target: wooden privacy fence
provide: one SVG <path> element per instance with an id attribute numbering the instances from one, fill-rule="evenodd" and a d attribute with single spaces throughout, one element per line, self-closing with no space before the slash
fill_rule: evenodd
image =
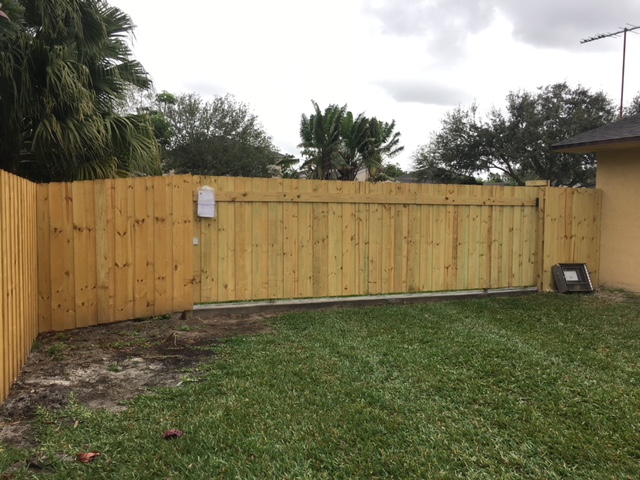
<path id="1" fill-rule="evenodd" d="M 31 349 L 32 344 L 38 333 L 37 304 L 37 270 L 36 217 L 36 185 L 0 170 L 0 403 L 6 398 L 13 380 L 17 377 Z"/>
<path id="2" fill-rule="evenodd" d="M 195 218 L 194 301 L 200 303 L 246 300 L 376 294 L 537 286 L 541 290 L 553 289 L 551 266 L 559 262 L 588 262 L 597 285 L 599 254 L 599 213 L 601 193 L 595 190 L 540 187 L 513 187 L 401 184 L 218 177 L 194 177 L 195 187 L 210 186 L 216 190 L 217 218 Z"/>

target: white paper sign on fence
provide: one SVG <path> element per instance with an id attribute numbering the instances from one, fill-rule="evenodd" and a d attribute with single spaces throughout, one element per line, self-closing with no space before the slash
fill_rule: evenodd
<path id="1" fill-rule="evenodd" d="M 215 191 L 212 187 L 208 186 L 204 186 L 199 189 L 198 194 L 198 201 L 197 216 L 205 218 L 216 218 L 216 212 Z"/>

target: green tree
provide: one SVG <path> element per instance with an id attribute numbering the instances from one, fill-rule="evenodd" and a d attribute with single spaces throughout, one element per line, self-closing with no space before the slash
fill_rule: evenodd
<path id="1" fill-rule="evenodd" d="M 625 115 L 628 116 L 633 115 L 640 114 L 640 93 L 639 93 L 631 100 L 630 104 L 625 107 Z"/>
<path id="2" fill-rule="evenodd" d="M 145 117 L 138 115 L 121 115 L 116 109 L 131 87 L 149 89 L 152 83 L 141 64 L 133 59 L 127 40 L 134 28 L 129 15 L 101 0 L 6 0 L 3 9 L 7 17 L 0 17 L 0 168 L 40 181 L 71 180 L 160 173 L 159 149 L 151 128 Z"/>
<path id="3" fill-rule="evenodd" d="M 309 116 L 302 114 L 300 131 L 302 155 L 305 160 L 302 167 L 308 178 L 323 179 L 355 180 L 359 171 L 366 168 L 372 181 L 389 179 L 384 174 L 384 162 L 400 153 L 405 148 L 399 145 L 400 133 L 395 131 L 395 120 L 390 123 L 378 121 L 375 117 L 369 119 L 362 113 L 356 116 L 347 110 L 347 106 L 329 105 L 323 112 L 315 101 L 311 101 L 315 112 Z"/>
<path id="4" fill-rule="evenodd" d="M 395 131 L 395 121 L 389 122 L 382 122 L 374 117 L 368 120 L 367 140 L 363 145 L 361 152 L 362 158 L 362 162 L 367 169 L 370 181 L 383 181 L 391 179 L 386 173 L 386 168 L 385 161 L 396 156 L 405 149 L 400 144 L 400 133 Z"/>
<path id="5" fill-rule="evenodd" d="M 343 143 L 341 132 L 343 120 L 347 112 L 346 106 L 329 105 L 323 113 L 317 103 L 312 100 L 315 113 L 309 116 L 303 114 L 301 119 L 300 132 L 302 155 L 304 159 L 303 169 L 310 172 L 310 178 L 319 179 L 337 179 L 339 175 L 338 170 L 346 166 L 343 156 Z"/>
<path id="6" fill-rule="evenodd" d="M 256 116 L 251 111 L 248 105 L 238 101 L 232 95 L 218 96 L 211 101 L 204 101 L 196 94 L 186 94 L 173 97 L 165 92 L 156 98 L 156 106 L 151 110 L 163 116 L 170 126 L 171 136 L 168 142 L 165 168 L 179 173 L 224 176 L 268 177 L 277 173 L 275 168 L 283 156 L 279 154 Z"/>
<path id="7" fill-rule="evenodd" d="M 595 156 L 591 154 L 568 154 L 555 152 L 550 147 L 559 141 L 600 126 L 615 119 L 615 105 L 603 92 L 593 92 L 581 86 L 572 89 L 565 82 L 539 88 L 536 93 L 521 91 L 508 93 L 505 111 L 493 108 L 485 119 L 478 117 L 476 104 L 468 108 L 458 107 L 447 113 L 442 121 L 442 130 L 432 135 L 429 143 L 419 148 L 413 155 L 414 167 L 419 178 L 458 183 L 470 183 L 477 175 L 493 172 L 510 177 L 517 185 L 524 185 L 526 180 L 535 179 L 550 180 L 552 185 L 585 186 L 593 185 L 595 181 Z"/>

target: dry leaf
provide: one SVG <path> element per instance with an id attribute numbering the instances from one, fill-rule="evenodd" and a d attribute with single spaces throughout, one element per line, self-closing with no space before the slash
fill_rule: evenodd
<path id="1" fill-rule="evenodd" d="M 79 422 L 80 421 L 76 420 L 73 427 L 75 429 L 79 426 Z"/>
<path id="2" fill-rule="evenodd" d="M 171 429 L 173 430 L 168 430 L 164 435 L 164 439 L 167 440 L 178 438 L 182 436 L 183 436 L 183 432 L 181 430 L 175 429 Z"/>
<path id="3" fill-rule="evenodd" d="M 100 452 L 87 452 L 85 453 L 80 453 L 76 454 L 77 460 L 78 461 L 82 463 L 89 463 L 93 461 L 96 457 L 100 456 Z"/>

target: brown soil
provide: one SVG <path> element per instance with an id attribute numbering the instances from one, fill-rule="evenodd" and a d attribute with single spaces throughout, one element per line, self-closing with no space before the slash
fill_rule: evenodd
<path id="1" fill-rule="evenodd" d="M 272 329 L 264 322 L 268 315 L 216 315 L 204 312 L 195 312 L 194 318 L 183 320 L 178 314 L 168 318 L 131 321 L 70 331 L 45 333 L 39 336 L 21 374 L 12 387 L 9 398 L 0 406 L 0 440 L 18 446 L 34 446 L 29 434 L 29 424 L 39 408 L 59 409 L 67 405 L 72 393 L 77 401 L 91 408 L 121 411 L 126 409 L 124 402 L 152 388 L 178 386 L 186 375 L 197 375 L 197 366 L 215 358 L 217 345 L 221 339 L 239 335 L 268 333 Z"/>

